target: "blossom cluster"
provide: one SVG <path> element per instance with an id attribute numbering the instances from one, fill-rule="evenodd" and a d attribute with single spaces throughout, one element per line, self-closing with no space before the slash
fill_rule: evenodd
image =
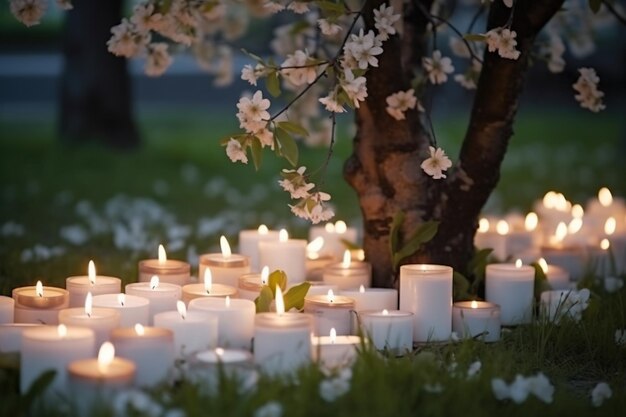
<path id="1" fill-rule="evenodd" d="M 512 384 L 507 384 L 503 379 L 495 378 L 491 381 L 492 391 L 497 400 L 504 400 L 509 399 L 518 404 L 522 403 L 532 394 L 540 400 L 546 403 L 552 403 L 554 391 L 554 387 L 543 373 L 540 372 L 533 376 L 527 377 L 517 374 Z"/>
<path id="2" fill-rule="evenodd" d="M 593 112 L 598 112 L 606 108 L 602 101 L 604 93 L 598 89 L 598 84 L 600 80 L 593 68 L 579 68 L 579 78 L 573 85 L 574 90 L 579 94 L 575 94 L 575 99 L 579 102 L 582 108 L 586 108 Z"/>
<path id="3" fill-rule="evenodd" d="M 485 35 L 487 46 L 489 52 L 497 52 L 500 57 L 508 59 L 517 60 L 520 56 L 521 52 L 516 49 L 517 41 L 516 42 L 517 33 L 513 30 L 506 28 L 494 28 L 487 32 Z"/>

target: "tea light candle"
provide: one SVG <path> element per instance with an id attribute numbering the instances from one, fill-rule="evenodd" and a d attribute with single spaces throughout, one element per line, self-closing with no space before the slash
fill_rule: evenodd
<path id="1" fill-rule="evenodd" d="M 138 324 L 133 328 L 116 328 L 111 334 L 111 340 L 119 356 L 131 360 L 136 366 L 136 373 L 135 382 L 137 386 L 144 387 L 158 384 L 167 376 L 175 361 L 174 336 L 172 330 L 163 328 L 147 327 Z"/>
<path id="2" fill-rule="evenodd" d="M 59 311 L 69 306 L 69 297 L 68 292 L 64 289 L 53 287 L 43 286 L 40 280 L 35 286 L 15 288 L 12 292 L 12 297 L 15 301 L 14 318 L 16 323 L 54 324 L 58 324 L 58 315 Z"/>
<path id="3" fill-rule="evenodd" d="M 361 286 L 366 287 L 370 287 L 371 283 L 371 264 L 359 261 L 352 261 L 350 251 L 346 249 L 342 262 L 338 264 L 333 264 L 326 267 L 323 274 L 323 282 L 330 285 L 336 285 L 340 290 L 353 289 L 357 289 Z"/>
<path id="4" fill-rule="evenodd" d="M 121 316 L 120 312 L 111 308 L 93 308 L 93 301 L 91 293 L 88 293 L 85 302 L 84 307 L 78 308 L 72 308 L 64 309 L 59 312 L 59 323 L 69 326 L 85 327 L 93 330 L 95 335 L 95 341 L 97 347 L 103 343 L 108 340 L 113 329 L 119 327 Z"/>
<path id="5" fill-rule="evenodd" d="M 74 276 L 66 278 L 66 288 L 69 293 L 69 307 L 79 307 L 83 305 L 86 296 L 88 292 L 95 296 L 101 294 L 115 294 L 121 292 L 121 279 L 114 277 L 96 275 L 95 263 L 90 259 L 88 266 L 88 276 Z"/>
<path id="6" fill-rule="evenodd" d="M 478 336 L 485 342 L 497 342 L 500 338 L 501 323 L 500 318 L 501 310 L 499 305 L 488 302 L 480 301 L 462 301 L 453 304 L 452 329 L 462 338 L 474 338 Z"/>
<path id="7" fill-rule="evenodd" d="M 569 273 L 565 270 L 555 265 L 548 265 L 544 258 L 540 258 L 538 261 L 538 264 L 542 269 L 550 286 L 553 290 L 566 289 L 571 288 Z"/>
<path id="8" fill-rule="evenodd" d="M 15 302 L 13 298 L 8 297 L 4 296 L 0 296 L 0 324 L 6 324 L 14 322 L 14 314 Z"/>
<path id="9" fill-rule="evenodd" d="M 313 337 L 313 351 L 314 359 L 318 361 L 322 365 L 327 368 L 335 368 L 343 366 L 349 366 L 353 364 L 356 359 L 358 348 L 361 343 L 361 337 L 352 335 L 346 336 L 338 336 L 334 328 L 332 328 L 328 336 Z"/>
<path id="10" fill-rule="evenodd" d="M 237 297 L 237 288 L 228 285 L 213 283 L 211 268 L 206 267 L 204 271 L 203 283 L 185 285 L 182 289 L 182 299 L 184 303 L 189 304 L 192 300 L 197 298 L 214 297 L 223 298 L 228 296 L 233 297 Z"/>
<path id="11" fill-rule="evenodd" d="M 242 275 L 250 273 L 250 265 L 248 257 L 240 254 L 232 254 L 229 243 L 225 237 L 221 236 L 220 241 L 221 253 L 213 253 L 205 254 L 200 256 L 199 275 L 203 277 L 207 268 L 211 268 L 212 278 L 214 283 L 223 284 L 237 289 L 239 279 Z"/>
<path id="12" fill-rule="evenodd" d="M 269 268 L 265 265 L 260 273 L 254 273 L 242 275 L 239 280 L 238 293 L 240 298 L 254 301 L 259 295 L 263 285 L 267 285 L 269 277 Z"/>
<path id="13" fill-rule="evenodd" d="M 55 391 L 63 392 L 66 388 L 67 380 L 67 366 L 74 360 L 91 358 L 95 351 L 95 337 L 92 329 L 80 327 L 68 327 L 62 324 L 58 326 L 38 326 L 23 332 L 20 366 L 20 389 L 22 393 L 27 392 L 31 385 L 44 371 L 51 370 L 56 371 L 56 375 L 48 389 Z"/>
<path id="14" fill-rule="evenodd" d="M 23 332 L 34 327 L 40 327 L 42 325 L 21 323 L 11 323 L 9 324 L 0 324 L 0 353 L 15 353 L 20 352 L 21 348 Z"/>
<path id="15" fill-rule="evenodd" d="M 139 261 L 139 282 L 150 282 L 153 276 L 158 276 L 162 283 L 172 284 L 182 286 L 190 282 L 190 267 L 189 263 L 183 261 L 167 259 L 167 255 L 163 245 L 159 245 L 157 259 L 150 259 Z"/>
<path id="16" fill-rule="evenodd" d="M 568 316 L 574 320 L 579 321 L 582 316 L 582 312 L 586 309 L 590 295 L 590 291 L 586 288 L 577 291 L 572 289 L 545 291 L 541 293 L 540 301 L 541 305 L 541 318 L 558 323 L 563 317 Z"/>
<path id="17" fill-rule="evenodd" d="M 519 260 L 514 264 L 493 264 L 487 265 L 486 272 L 486 301 L 500 305 L 501 309 L 501 323 L 506 326 L 522 324 L 531 322 L 532 316 L 532 311 L 534 288 L 534 281 L 535 271 L 533 267 L 524 265 Z"/>
<path id="18" fill-rule="evenodd" d="M 259 241 L 276 241 L 279 237 L 279 231 L 269 230 L 266 226 L 262 224 L 255 230 L 241 230 L 239 233 L 239 250 L 241 254 L 249 258 L 250 266 L 252 271 L 259 271 L 261 266 L 259 259 Z"/>
<path id="19" fill-rule="evenodd" d="M 309 231 L 309 240 L 313 240 L 321 236 L 324 240 L 324 247 L 320 250 L 320 255 L 329 255 L 336 259 L 341 259 L 342 256 L 346 248 L 345 241 L 353 244 L 357 242 L 357 233 L 356 228 L 348 227 L 344 221 L 339 220 L 335 223 L 328 223 L 323 226 L 325 227 L 317 226 L 311 227 Z"/>
<path id="20" fill-rule="evenodd" d="M 145 282 L 129 284 L 124 288 L 127 295 L 131 295 L 143 297 L 148 299 L 150 304 L 150 317 L 149 322 L 152 323 L 154 315 L 161 312 L 176 310 L 176 302 L 181 299 L 181 286 L 168 283 L 160 283 L 159 276 L 153 276 L 149 283 Z"/>
<path id="21" fill-rule="evenodd" d="M 286 273 L 289 285 L 293 285 L 303 282 L 306 277 L 306 269 L 305 265 L 306 259 L 306 250 L 307 242 L 302 239 L 290 239 L 286 230 L 282 229 L 279 234 L 279 241 L 265 241 L 259 242 L 260 264 L 269 266 L 270 271 L 278 270 L 282 270 Z"/>
<path id="22" fill-rule="evenodd" d="M 116 294 L 104 294 L 93 296 L 93 307 L 111 308 L 120 312 L 120 323 L 119 327 L 131 327 L 138 323 L 147 326 L 150 321 L 150 303 L 148 299 L 143 297 L 127 294 L 120 293 Z"/>
<path id="23" fill-rule="evenodd" d="M 354 299 L 343 296 L 336 296 L 331 289 L 327 295 L 306 296 L 304 302 L 304 312 L 311 314 L 314 318 L 314 335 L 324 335 L 330 333 L 331 328 L 335 328 L 337 333 L 341 335 L 346 335 L 351 334 L 351 325 L 352 321 L 351 314 L 355 307 Z"/>
<path id="24" fill-rule="evenodd" d="M 225 299 L 218 298 L 201 298 L 192 300 L 189 305 L 189 310 L 206 312 L 217 317 L 217 340 L 220 347 L 251 349 L 251 340 L 254 334 L 254 317 L 256 312 L 256 308 L 254 302 L 244 299 L 231 299 L 228 295 Z"/>
<path id="25" fill-rule="evenodd" d="M 313 317 L 307 314 L 295 313 L 285 313 L 284 308 L 284 303 L 281 290 L 277 286 L 276 293 L 276 313 L 260 313 L 255 316 L 253 347 L 255 362 L 266 372 L 273 375 L 291 373 L 310 362 L 312 358 L 311 345 L 311 334 L 313 330 Z"/>
<path id="26" fill-rule="evenodd" d="M 411 264 L 401 266 L 400 273 L 400 309 L 414 313 L 414 341 L 419 343 L 428 342 L 446 341 L 450 338 L 451 330 L 453 271 L 451 267 L 442 265 L 422 264 Z"/>
<path id="27" fill-rule="evenodd" d="M 382 309 L 384 310 L 365 310 L 358 313 L 362 331 L 374 345 L 377 350 L 388 350 L 393 353 L 400 354 L 412 351 L 413 343 L 413 333 L 414 323 L 413 313 L 406 311 Z"/>

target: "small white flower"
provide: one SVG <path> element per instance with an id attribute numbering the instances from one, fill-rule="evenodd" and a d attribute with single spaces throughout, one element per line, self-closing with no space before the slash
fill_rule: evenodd
<path id="1" fill-rule="evenodd" d="M 237 116 L 240 122 L 240 127 L 245 129 L 247 132 L 254 133 L 265 128 L 270 117 L 270 113 L 266 110 L 270 107 L 270 102 L 268 99 L 264 99 L 261 91 L 256 91 L 252 98 L 243 97 L 239 100 L 237 107 L 239 110 Z"/>
<path id="2" fill-rule="evenodd" d="M 269 2 L 264 3 L 262 7 L 267 13 L 271 14 L 275 14 L 285 9 L 285 6 L 279 3 L 271 1 L 267 1 Z"/>
<path id="3" fill-rule="evenodd" d="M 307 2 L 292 1 L 288 6 L 287 8 L 297 14 L 302 14 L 306 13 L 310 11 L 308 4 Z"/>
<path id="4" fill-rule="evenodd" d="M 554 387 L 549 380 L 543 373 L 539 372 L 537 375 L 527 378 L 527 384 L 529 392 L 533 394 L 538 398 L 545 403 L 549 404 L 553 402 Z"/>
<path id="5" fill-rule="evenodd" d="M 428 383 L 423 386 L 424 391 L 428 393 L 435 394 L 443 393 L 444 387 L 439 383 L 432 384 Z"/>
<path id="6" fill-rule="evenodd" d="M 363 33 L 363 29 L 361 29 L 358 35 L 352 34 L 349 41 L 344 45 L 344 50 L 345 58 L 349 61 L 354 61 L 359 69 L 366 69 L 370 66 L 374 67 L 378 67 L 378 60 L 375 56 L 382 54 L 383 50 L 380 45 L 380 40 L 377 40 L 373 31 L 371 30 L 366 34 Z"/>
<path id="7" fill-rule="evenodd" d="M 519 58 L 521 52 L 516 49 L 517 42 L 515 39 L 518 33 L 505 28 L 493 28 L 485 34 L 488 51 L 493 52 L 497 51 L 500 57 L 515 60 Z"/>
<path id="8" fill-rule="evenodd" d="M 287 59 L 282 63 L 281 68 L 281 73 L 284 77 L 286 79 L 294 85 L 299 86 L 305 84 L 311 84 L 315 79 L 317 75 L 316 70 L 316 66 L 312 65 L 315 62 L 309 59 L 308 52 L 300 50 L 296 50 L 294 54 L 288 55 Z"/>
<path id="9" fill-rule="evenodd" d="M 366 77 L 360 76 L 355 78 L 353 72 L 349 69 L 344 70 L 344 77 L 341 81 L 341 86 L 348 96 L 353 103 L 356 108 L 360 108 L 359 102 L 364 100 L 368 96 L 366 84 Z"/>
<path id="10" fill-rule="evenodd" d="M 378 38 L 383 41 L 389 39 L 389 35 L 393 35 L 396 34 L 396 30 L 395 25 L 397 21 L 401 18 L 401 14 L 394 14 L 393 7 L 387 5 L 383 3 L 380 8 L 374 10 L 374 17 L 375 27 L 378 31 Z"/>
<path id="11" fill-rule="evenodd" d="M 133 13 L 130 19 L 131 23 L 134 24 L 137 29 L 144 32 L 151 30 L 155 30 L 159 29 L 162 23 L 163 15 L 160 13 L 154 13 L 154 4 L 137 4 L 133 10 Z"/>
<path id="12" fill-rule="evenodd" d="M 456 342 L 460 341 L 460 339 L 458 333 L 456 331 L 452 331 L 454 332 L 451 332 L 450 337 L 451 341 Z"/>
<path id="13" fill-rule="evenodd" d="M 394 119 L 399 120 L 405 120 L 405 112 L 410 109 L 414 109 L 417 104 L 417 99 L 414 94 L 414 89 L 410 89 L 406 91 L 399 91 L 390 95 L 386 99 L 387 106 L 386 109 L 387 113 L 391 115 Z"/>
<path id="14" fill-rule="evenodd" d="M 56 0 L 57 5 L 60 9 L 65 10 L 72 10 L 73 8 L 73 6 L 71 2 L 73 0 Z"/>
<path id="15" fill-rule="evenodd" d="M 321 396 L 325 401 L 330 402 L 334 402 L 338 398 L 342 396 L 347 393 L 350 389 L 350 379 L 337 376 L 337 377 L 328 379 L 324 379 L 320 384 L 319 391 Z"/>
<path id="16" fill-rule="evenodd" d="M 108 51 L 117 56 L 123 56 L 129 58 L 139 54 L 139 53 L 144 51 L 150 39 L 149 35 L 139 33 L 134 25 L 125 18 L 123 18 L 121 23 L 111 28 L 112 37 L 107 42 Z"/>
<path id="17" fill-rule="evenodd" d="M 467 376 L 468 378 L 472 378 L 480 372 L 482 365 L 483 364 L 479 361 L 475 361 L 468 367 Z"/>
<path id="18" fill-rule="evenodd" d="M 623 287 L 624 283 L 623 279 L 618 277 L 605 277 L 604 280 L 604 286 L 605 290 L 609 293 L 613 293 L 618 291 Z"/>
<path id="19" fill-rule="evenodd" d="M 10 0 L 10 10 L 16 19 L 28 27 L 39 24 L 41 19 L 45 13 L 47 8 L 47 0 Z"/>
<path id="20" fill-rule="evenodd" d="M 423 161 L 420 166 L 425 173 L 431 176 L 436 179 L 446 178 L 446 175 L 442 173 L 452 166 L 452 163 L 441 148 L 434 149 L 436 148 L 429 146 L 430 157 Z"/>
<path id="21" fill-rule="evenodd" d="M 594 112 L 599 112 L 607 107 L 602 103 L 602 98 L 604 95 L 603 91 L 598 90 L 597 85 L 599 82 L 599 78 L 593 68 L 580 68 L 579 71 L 580 75 L 573 87 L 578 93 L 574 98 L 579 101 L 582 108 L 586 108 Z"/>
<path id="22" fill-rule="evenodd" d="M 451 59 L 448 57 L 444 57 L 439 50 L 434 50 L 432 56 L 433 57 L 426 57 L 422 58 L 422 65 L 427 74 L 429 79 L 432 84 L 441 84 L 446 82 L 448 78 L 447 75 L 454 72 L 454 68 Z"/>
<path id="23" fill-rule="evenodd" d="M 609 385 L 604 382 L 600 382 L 595 386 L 591 392 L 592 403 L 594 407 L 601 407 L 605 400 L 612 398 L 612 391 Z"/>
<path id="24" fill-rule="evenodd" d="M 248 82 L 252 85 L 256 86 L 258 81 L 259 77 L 264 75 L 265 71 L 265 67 L 261 64 L 257 64 L 254 68 L 248 64 L 243 67 L 241 75 L 241 79 Z"/>
<path id="25" fill-rule="evenodd" d="M 274 147 L 274 136 L 272 132 L 268 129 L 263 129 L 263 130 L 256 132 L 255 135 L 259 140 L 261 143 L 262 147 L 270 147 L 273 151 Z"/>
<path id="26" fill-rule="evenodd" d="M 563 55 L 565 51 L 565 46 L 560 36 L 552 34 L 550 38 L 548 45 L 544 49 L 544 53 L 546 56 L 548 61 L 547 65 L 550 72 L 554 73 L 558 73 L 562 72 L 565 66 L 565 60 L 563 59 Z"/>
<path id="27" fill-rule="evenodd" d="M 492 391 L 494 395 L 497 400 L 504 400 L 510 398 L 510 391 L 508 386 L 504 380 L 500 378 L 494 378 L 491 382 Z"/>
<path id="28" fill-rule="evenodd" d="M 616 345 L 621 346 L 626 345 L 626 329 L 619 329 L 615 331 L 615 333 L 614 337 Z"/>
<path id="29" fill-rule="evenodd" d="M 163 74 L 171 64 L 173 61 L 167 50 L 168 46 L 166 43 L 152 43 L 147 47 L 148 54 L 145 65 L 145 71 L 146 75 L 153 77 L 159 76 Z"/>
<path id="30" fill-rule="evenodd" d="M 276 401 L 270 401 L 257 409 L 254 413 L 254 417 L 282 417 L 283 411 L 282 404 Z"/>
<path id="31" fill-rule="evenodd" d="M 449 40 L 449 45 L 454 55 L 461 58 L 465 58 L 469 59 L 471 56 L 471 54 L 467 44 L 464 40 L 458 37 L 451 36 Z"/>
<path id="32" fill-rule="evenodd" d="M 226 147 L 226 151 L 227 155 L 231 160 L 233 162 L 241 161 L 242 163 L 247 164 L 248 160 L 246 153 L 242 147 L 241 143 L 235 139 L 231 138 L 228 142 Z"/>
<path id="33" fill-rule="evenodd" d="M 327 96 L 318 99 L 320 103 L 324 104 L 326 110 L 331 112 L 338 113 L 342 113 L 347 110 L 337 102 L 336 97 L 334 92 L 332 92 Z"/>
<path id="34" fill-rule="evenodd" d="M 517 374 L 513 382 L 509 387 L 509 396 L 516 404 L 520 404 L 524 402 L 527 398 L 530 392 L 529 381 L 521 375 Z"/>
<path id="35" fill-rule="evenodd" d="M 326 19 L 318 19 L 317 23 L 323 35 L 330 37 L 334 37 L 343 31 L 341 26 Z"/>

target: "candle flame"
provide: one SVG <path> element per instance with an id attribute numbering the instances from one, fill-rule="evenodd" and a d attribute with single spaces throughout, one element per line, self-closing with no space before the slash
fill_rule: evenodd
<path id="1" fill-rule="evenodd" d="M 612 193 L 611 192 L 608 188 L 604 187 L 599 190 L 598 195 L 598 199 L 600 203 L 603 207 L 607 207 L 611 205 L 613 201 Z"/>
<path id="2" fill-rule="evenodd" d="M 165 263 L 167 260 L 167 255 L 165 249 L 161 243 L 158 248 L 158 262 L 161 264 Z"/>
<path id="3" fill-rule="evenodd" d="M 526 231 L 530 232 L 535 230 L 537 228 L 538 224 L 538 218 L 537 214 L 533 212 L 530 212 L 526 215 L 525 220 L 525 227 Z"/>
<path id="4" fill-rule="evenodd" d="M 509 233 L 509 227 L 508 222 L 505 221 L 507 220 L 499 220 L 496 226 L 496 230 L 499 235 L 505 235 Z"/>
<path id="5" fill-rule="evenodd" d="M 281 315 L 285 313 L 285 308 L 282 291 L 279 285 L 276 286 L 275 301 L 275 305 L 277 314 Z"/>
<path id="6" fill-rule="evenodd" d="M 333 303 L 335 301 L 335 297 L 334 293 L 332 289 L 329 289 L 327 294 L 327 298 L 329 303 Z"/>
<path id="7" fill-rule="evenodd" d="M 382 314 L 383 315 L 387 316 L 389 315 L 389 311 L 387 309 L 383 309 Z"/>
<path id="8" fill-rule="evenodd" d="M 224 349 L 219 347 L 215 349 L 215 352 L 218 357 L 220 357 L 224 355 Z"/>
<path id="9" fill-rule="evenodd" d="M 339 220 L 334 224 L 335 230 L 335 232 L 339 234 L 343 234 L 346 233 L 347 229 L 347 226 L 345 222 L 341 220 Z"/>
<path id="10" fill-rule="evenodd" d="M 225 298 L 225 306 L 226 308 L 230 308 L 231 304 L 231 301 L 230 296 L 227 295 Z"/>
<path id="11" fill-rule="evenodd" d="M 319 252 L 322 248 L 324 244 L 324 238 L 320 236 L 319 236 L 314 239 L 314 240 L 309 243 L 308 242 L 307 249 L 306 247 L 308 253 L 315 253 Z"/>
<path id="12" fill-rule="evenodd" d="M 570 234 L 574 234 L 578 233 L 581 229 L 583 225 L 583 221 L 582 218 L 573 218 L 568 225 L 567 230 L 569 235 Z"/>
<path id="13" fill-rule="evenodd" d="M 471 303 L 470 307 L 473 309 L 477 309 L 478 307 L 478 305 L 476 301 L 474 300 L 472 300 Z"/>
<path id="14" fill-rule="evenodd" d="M 482 218 L 479 221 L 478 233 L 485 233 L 489 231 L 490 225 L 489 220 L 486 218 Z"/>
<path id="15" fill-rule="evenodd" d="M 364 285 L 361 284 L 359 288 L 359 293 L 365 293 L 365 290 Z"/>
<path id="16" fill-rule="evenodd" d="M 230 257 L 232 253 L 231 250 L 230 246 L 225 236 L 222 235 L 220 238 L 220 246 L 223 257 L 228 258 Z"/>
<path id="17" fill-rule="evenodd" d="M 328 233 L 334 233 L 335 231 L 335 225 L 332 223 L 326 223 L 325 226 L 325 231 Z"/>
<path id="18" fill-rule="evenodd" d="M 341 265 L 342 268 L 349 268 L 351 263 L 351 254 L 349 250 L 345 250 L 344 252 L 343 259 Z"/>
<path id="19" fill-rule="evenodd" d="M 582 219 L 584 215 L 584 211 L 583 207 L 579 204 L 577 204 L 573 206 L 571 212 L 572 217 Z"/>
<path id="20" fill-rule="evenodd" d="M 267 265 L 263 267 L 261 273 L 261 281 L 262 285 L 267 285 L 269 276 L 269 268 Z"/>
<path id="21" fill-rule="evenodd" d="M 143 325 L 139 323 L 136 323 L 134 327 L 134 329 L 137 335 L 139 336 L 143 336 L 145 333 L 145 329 Z"/>
<path id="22" fill-rule="evenodd" d="M 96 284 L 96 272 L 95 265 L 93 261 L 94 260 L 90 260 L 88 264 L 88 277 L 89 281 L 92 286 Z"/>
<path id="23" fill-rule="evenodd" d="M 601 242 L 600 245 L 601 249 L 606 251 L 607 250 L 610 248 L 610 242 L 608 239 L 604 238 Z"/>
<path id="24" fill-rule="evenodd" d="M 540 266 L 544 273 L 545 274 L 549 273 L 548 272 L 548 266 L 547 262 L 544 258 L 540 258 L 537 262 L 539 266 Z"/>
<path id="25" fill-rule="evenodd" d="M 281 229 L 279 233 L 279 241 L 282 242 L 287 242 L 289 238 L 289 235 L 286 229 Z"/>
<path id="26" fill-rule="evenodd" d="M 550 209 L 555 207 L 556 192 L 552 191 L 548 191 L 544 196 L 542 201 L 545 208 L 546 208 Z"/>
<path id="27" fill-rule="evenodd" d="M 124 293 L 121 293 L 117 295 L 117 300 L 120 305 L 120 306 L 124 306 L 126 301 L 126 297 Z"/>
<path id="28" fill-rule="evenodd" d="M 336 343 L 337 335 L 336 330 L 333 326 L 330 331 L 330 342 L 331 344 L 335 344 Z"/>
<path id="29" fill-rule="evenodd" d="M 58 336 L 61 338 L 65 338 L 67 335 L 67 328 L 65 324 L 60 324 L 59 326 L 58 324 L 57 330 Z"/>
<path id="30" fill-rule="evenodd" d="M 185 320 L 187 315 L 187 310 L 186 306 L 184 302 L 180 300 L 178 300 L 176 304 L 177 308 L 177 310 L 183 320 Z"/>
<path id="31" fill-rule="evenodd" d="M 268 228 L 265 224 L 261 224 L 258 228 L 258 233 L 261 235 L 266 235 L 269 233 L 269 229 Z"/>
<path id="32" fill-rule="evenodd" d="M 562 242 L 567 235 L 568 233 L 568 229 L 564 222 L 560 222 L 557 227 L 555 232 L 555 236 L 554 237 L 556 242 L 558 243 Z"/>
<path id="33" fill-rule="evenodd" d="M 38 297 L 43 297 L 43 285 L 41 281 L 39 279 L 36 284 L 36 293 Z"/>
<path id="34" fill-rule="evenodd" d="M 157 288 L 158 288 L 160 281 L 159 282 L 159 278 L 157 275 L 153 275 L 150 281 L 150 287 L 153 291 L 154 290 Z"/>
<path id="35" fill-rule="evenodd" d="M 521 268 L 523 264 L 522 260 L 521 259 L 517 259 L 515 263 L 516 268 Z"/>
<path id="36" fill-rule="evenodd" d="M 365 253 L 363 249 L 356 249 L 355 251 L 357 260 L 362 261 L 364 261 L 365 257 Z"/>
<path id="37" fill-rule="evenodd" d="M 100 372 L 104 374 L 108 371 L 109 367 L 113 361 L 115 356 L 115 350 L 114 345 L 110 342 L 106 342 L 102 344 L 99 350 L 97 361 L 98 363 L 98 368 Z"/>
<path id="38" fill-rule="evenodd" d="M 91 317 L 92 311 L 93 301 L 93 297 L 91 292 L 88 292 L 86 296 L 84 310 L 87 316 Z"/>
<path id="39" fill-rule="evenodd" d="M 614 233 L 616 229 L 616 219 L 613 217 L 609 217 L 606 221 L 604 227 L 604 232 L 605 234 L 611 236 L 609 235 L 615 234 Z"/>
<path id="40" fill-rule="evenodd" d="M 212 287 L 212 275 L 211 271 L 209 267 L 207 267 L 204 272 L 204 278 L 203 276 L 204 283 L 204 287 L 207 294 L 210 294 Z"/>

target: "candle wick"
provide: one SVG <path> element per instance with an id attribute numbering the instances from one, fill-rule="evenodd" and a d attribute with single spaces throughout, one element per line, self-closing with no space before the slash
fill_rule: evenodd
<path id="1" fill-rule="evenodd" d="M 90 319 L 91 317 L 91 313 L 87 313 L 87 315 Z"/>

